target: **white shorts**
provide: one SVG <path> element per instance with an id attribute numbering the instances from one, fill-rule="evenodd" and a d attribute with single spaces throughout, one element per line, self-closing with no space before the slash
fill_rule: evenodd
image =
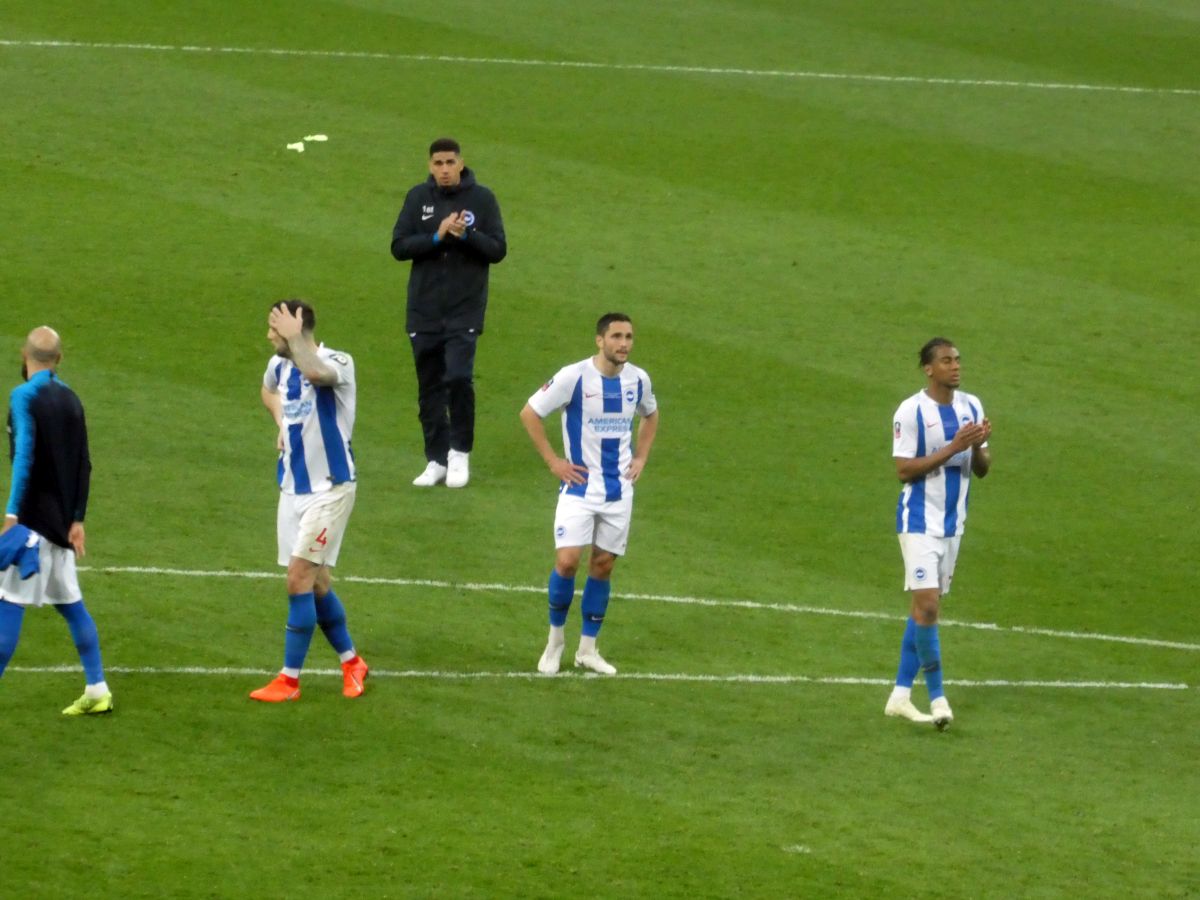
<path id="1" fill-rule="evenodd" d="M 625 554 L 630 527 L 632 507 L 632 496 L 610 502 L 589 500 L 565 493 L 560 493 L 554 522 L 555 548 L 594 546 L 618 556 Z"/>
<path id="2" fill-rule="evenodd" d="M 25 580 L 20 579 L 19 567 L 15 564 L 0 572 L 0 598 L 14 604 L 25 606 L 64 605 L 80 601 L 82 596 L 77 577 L 75 554 L 73 549 L 60 547 L 40 537 L 39 552 L 40 571 Z"/>
<path id="3" fill-rule="evenodd" d="M 949 538 L 935 537 L 922 534 L 900 533 L 898 536 L 905 568 L 905 591 L 939 588 L 941 595 L 949 594 L 962 535 Z"/>
<path id="4" fill-rule="evenodd" d="M 278 562 L 280 566 L 288 566 L 292 557 L 299 557 L 320 566 L 335 566 L 341 544 L 354 504 L 356 493 L 356 482 L 345 482 L 322 492 L 307 494 L 280 494 L 277 518 Z"/>

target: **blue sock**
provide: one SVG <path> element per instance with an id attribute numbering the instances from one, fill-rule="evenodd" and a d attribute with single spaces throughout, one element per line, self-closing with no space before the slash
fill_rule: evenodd
<path id="1" fill-rule="evenodd" d="M 930 626 L 916 626 L 915 642 L 921 669 L 924 673 L 929 693 L 930 701 L 944 696 L 938 632 L 937 624 Z"/>
<path id="2" fill-rule="evenodd" d="M 60 614 L 66 620 L 85 672 L 85 683 L 96 684 L 105 680 L 103 672 L 97 629 L 82 600 L 68 604 L 58 604 L 54 607 Z"/>
<path id="3" fill-rule="evenodd" d="M 20 635 L 24 612 L 24 606 L 12 603 L 4 600 L 0 600 L 0 675 L 2 675 L 16 648 Z"/>
<path id="4" fill-rule="evenodd" d="M 339 654 L 350 651 L 354 646 L 348 630 L 344 606 L 331 588 L 324 596 L 315 596 L 315 610 L 318 624 L 334 650 Z"/>
<path id="5" fill-rule="evenodd" d="M 285 668 L 302 669 L 317 621 L 314 593 L 310 591 L 302 594 L 289 594 L 289 611 L 285 639 Z"/>
<path id="6" fill-rule="evenodd" d="M 900 659 L 896 680 L 897 686 L 911 688 L 920 666 L 916 642 L 916 624 L 913 618 L 909 616 L 902 641 Z"/>
<path id="7" fill-rule="evenodd" d="M 608 580 L 601 580 L 588 577 L 582 593 L 581 608 L 583 620 L 582 625 L 582 634 L 591 637 L 597 636 L 603 621 L 610 597 L 611 585 Z"/>
<path id="8" fill-rule="evenodd" d="M 572 601 L 575 589 L 575 577 L 567 578 L 560 576 L 556 569 L 552 569 L 548 584 L 549 610 L 549 621 L 552 626 L 561 627 L 565 624 Z"/>

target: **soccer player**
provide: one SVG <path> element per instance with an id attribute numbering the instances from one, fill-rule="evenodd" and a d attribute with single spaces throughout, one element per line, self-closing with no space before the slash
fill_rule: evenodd
<path id="1" fill-rule="evenodd" d="M 263 379 L 262 400 L 278 427 L 280 497 L 277 516 L 278 563 L 287 567 L 288 614 L 285 638 L 284 666 L 276 679 L 250 694 L 253 699 L 268 702 L 282 702 L 300 699 L 299 678 L 315 627 L 319 625 L 341 661 L 344 696 L 362 696 L 368 666 L 357 653 L 347 627 L 344 607 L 332 588 L 330 569 L 334 567 L 356 496 L 355 465 L 351 444 L 356 407 L 355 363 L 349 355 L 315 344 L 315 312 L 309 304 L 295 299 L 276 302 L 269 312 L 267 337 L 275 349 Z"/>
<path id="2" fill-rule="evenodd" d="M 556 555 L 548 586 L 550 631 L 547 645 L 538 663 L 538 671 L 549 676 L 558 673 L 565 642 L 565 623 L 575 590 L 575 576 L 585 548 L 591 544 L 587 578 L 581 596 L 582 630 L 574 665 L 605 675 L 614 675 L 617 669 L 601 657 L 595 644 L 610 597 L 610 577 L 617 557 L 626 551 L 632 508 L 633 488 L 643 471 L 658 429 L 659 416 L 648 373 L 627 361 L 635 338 L 630 317 L 620 313 L 607 313 L 596 323 L 596 355 L 563 368 L 531 397 L 519 415 L 538 453 L 561 482 L 554 527 Z M 560 409 L 566 459 L 557 455 L 548 441 L 542 419 Z M 635 453 L 633 443 L 634 416 L 640 416 Z"/>
<path id="3" fill-rule="evenodd" d="M 903 638 L 896 684 L 885 706 L 885 714 L 933 724 L 943 731 L 954 718 L 944 693 L 938 630 L 939 601 L 949 592 L 967 514 L 968 494 L 972 475 L 983 478 L 990 470 L 991 458 L 987 443 L 992 429 L 978 397 L 960 390 L 960 354 L 951 340 L 936 336 L 922 347 L 918 361 L 926 377 L 926 387 L 903 402 L 895 412 L 893 452 L 897 476 L 903 484 L 897 507 L 897 529 L 905 570 L 905 589 L 911 592 L 910 615 Z M 911 689 L 919 669 L 924 672 L 931 702 L 931 714 L 921 713 L 911 701 Z"/>
<path id="4" fill-rule="evenodd" d="M 105 681 L 96 625 L 84 604 L 77 577 L 76 558 L 85 555 L 84 519 L 89 495 L 91 467 L 84 410 L 76 394 L 58 378 L 57 369 L 63 357 L 60 336 L 45 325 L 30 332 L 22 349 L 24 383 L 11 392 L 8 419 L 12 480 L 0 542 L 0 675 L 10 661 L 19 640 L 25 607 L 51 604 L 66 621 L 85 672 L 85 693 L 61 712 L 70 716 L 105 714 L 114 711 L 113 697 Z"/>

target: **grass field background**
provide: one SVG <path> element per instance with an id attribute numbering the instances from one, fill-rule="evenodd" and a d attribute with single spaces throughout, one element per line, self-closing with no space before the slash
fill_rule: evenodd
<path id="1" fill-rule="evenodd" d="M 449 9 L 392 2 L 63 3 L 0 6 L 1 347 L 15 385 L 21 339 L 37 323 L 58 327 L 67 345 L 62 374 L 87 405 L 95 469 L 83 587 L 98 624 L 119 712 L 101 721 L 63 721 L 57 711 L 80 690 L 67 632 L 53 612 L 32 612 L 0 692 L 1 896 L 125 897 L 1194 896 L 1200 891 L 1196 825 L 1198 374 L 1200 15 L 1189 2 L 698 2 L 664 7 L 628 2 L 459 2 Z M 357 359 L 359 498 L 338 571 L 356 642 L 377 673 L 362 701 L 344 701 L 331 675 L 309 674 L 301 703 L 264 709 L 245 698 L 280 663 L 285 600 L 274 566 L 274 432 L 259 402 L 267 305 L 281 296 L 306 296 L 318 309 L 318 336 Z M 590 353 L 593 321 L 610 308 L 631 313 L 638 329 L 633 359 L 652 374 L 663 415 L 600 646 L 622 674 L 614 679 L 530 677 L 544 640 L 554 487 L 515 417 L 527 397 L 560 366 Z M 402 305 L 407 272 L 387 251 L 403 193 L 422 177 L 429 140 L 450 133 L 503 208 L 511 255 L 492 271 L 490 312 L 477 363 L 478 437 L 466 491 L 410 488 L 423 463 Z M 955 728 L 940 736 L 881 716 L 906 610 L 895 538 L 890 413 L 922 384 L 915 352 L 934 333 L 952 336 L 993 423 L 994 473 L 974 486 L 970 523 L 942 638 Z M 330 139 L 296 155 L 284 145 L 318 131 Z M 318 637 L 309 661 L 323 672 L 335 661 Z"/>

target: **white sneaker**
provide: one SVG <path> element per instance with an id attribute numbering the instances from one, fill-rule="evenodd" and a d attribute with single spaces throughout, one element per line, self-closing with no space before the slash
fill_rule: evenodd
<path id="1" fill-rule="evenodd" d="M 947 729 L 954 718 L 950 707 L 945 697 L 939 697 L 931 702 L 931 711 L 933 723 L 939 731 L 943 731 Z"/>
<path id="2" fill-rule="evenodd" d="M 561 660 L 565 645 L 564 643 L 555 644 L 549 641 L 537 665 L 538 672 L 545 675 L 554 675 L 559 672 Z"/>
<path id="3" fill-rule="evenodd" d="M 603 675 L 616 675 L 617 669 L 602 658 L 597 651 L 593 650 L 589 652 L 580 651 L 576 653 L 574 662 L 576 667 L 582 667 Z"/>
<path id="4" fill-rule="evenodd" d="M 425 487 L 434 486 L 447 479 L 447 467 L 433 461 L 430 461 L 423 472 L 411 483 L 416 486 Z"/>
<path id="5" fill-rule="evenodd" d="M 447 487 L 458 488 L 466 486 L 469 479 L 469 466 L 468 462 L 469 454 L 451 449 L 448 454 L 448 466 L 445 472 L 445 479 Z"/>
<path id="6" fill-rule="evenodd" d="M 915 722 L 927 724 L 934 722 L 934 717 L 919 711 L 908 696 L 901 696 L 893 693 L 889 698 L 885 706 L 885 715 L 892 717 L 900 717 Z"/>

